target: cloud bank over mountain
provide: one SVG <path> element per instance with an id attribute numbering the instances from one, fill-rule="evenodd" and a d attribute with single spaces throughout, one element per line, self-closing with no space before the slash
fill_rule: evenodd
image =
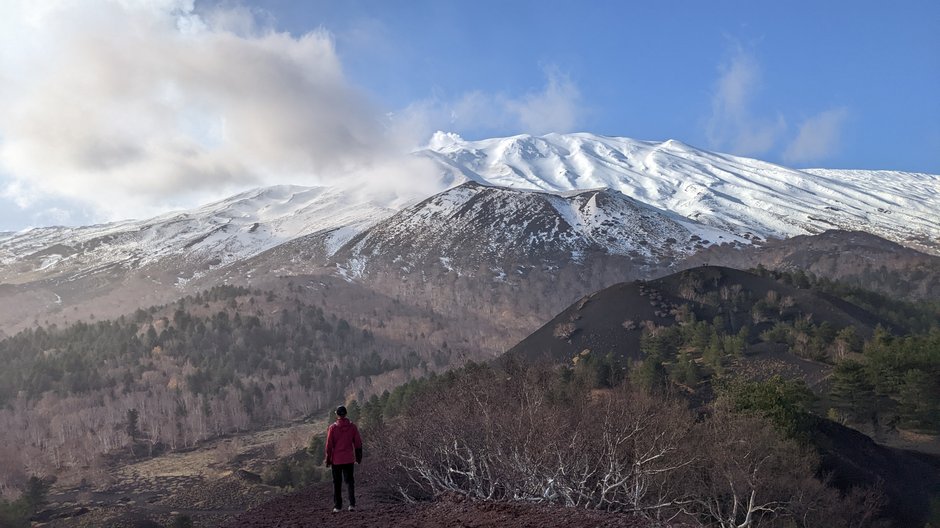
<path id="1" fill-rule="evenodd" d="M 103 0 L 92 2 L 65 1 L 46 5 L 16 1 L 2 8 L 1 47 L 18 51 L 0 56 L 0 99 L 0 175 L 8 179 L 4 195 L 22 206 L 56 195 L 88 204 L 111 219 L 155 212 L 151 206 L 184 205 L 229 190 L 284 181 L 311 184 L 341 182 L 364 172 L 374 179 L 412 179 L 423 172 L 416 159 L 401 167 L 402 148 L 380 109 L 345 76 L 331 35 L 321 28 L 298 36 L 273 30 L 265 13 L 241 7 L 196 11 L 192 1 L 122 2 Z"/>

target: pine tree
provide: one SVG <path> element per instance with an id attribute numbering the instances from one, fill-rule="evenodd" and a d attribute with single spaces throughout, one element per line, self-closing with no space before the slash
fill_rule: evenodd
<path id="1" fill-rule="evenodd" d="M 312 457 L 316 464 L 321 465 L 325 457 L 325 440 L 322 434 L 315 434 L 311 439 L 306 450 L 311 458 Z"/>
<path id="2" fill-rule="evenodd" d="M 926 431 L 935 431 L 940 429 L 940 387 L 935 376 L 923 370 L 911 369 L 906 372 L 899 390 L 898 400 L 902 422 L 909 426 Z"/>
<path id="3" fill-rule="evenodd" d="M 34 476 L 31 476 L 27 482 L 26 490 L 23 495 L 23 499 L 28 507 L 30 511 L 36 512 L 46 504 L 48 492 L 51 486 L 52 481 Z"/>
<path id="4" fill-rule="evenodd" d="M 854 420 L 876 420 L 875 393 L 874 387 L 870 382 L 864 365 L 855 360 L 847 360 L 839 363 L 835 368 L 832 375 L 832 387 L 830 394 L 836 406 Z"/>
<path id="5" fill-rule="evenodd" d="M 356 422 L 360 420 L 362 409 L 360 405 L 357 400 L 353 400 L 347 407 L 348 417 L 351 421 Z"/>
<path id="6" fill-rule="evenodd" d="M 139 424 L 139 411 L 135 408 L 133 409 L 129 409 L 126 414 L 126 418 L 125 431 L 133 443 L 140 435 Z"/>

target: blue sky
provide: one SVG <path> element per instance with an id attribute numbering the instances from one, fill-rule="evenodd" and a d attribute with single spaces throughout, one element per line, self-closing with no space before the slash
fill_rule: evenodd
<path id="1" fill-rule="evenodd" d="M 439 128 L 472 139 L 526 133 L 583 131 L 652 140 L 677 139 L 701 148 L 749 156 L 794 167 L 870 168 L 940 173 L 940 2 L 745 2 L 375 1 L 273 0 L 223 3 L 186 0 L 65 0 L 52 4 L 10 0 L 0 12 L 0 188 L 0 231 L 45 224 L 77 224 L 150 214 L 201 203 L 247 187 L 275 183 L 322 183 L 356 168 L 388 162 L 389 152 L 413 149 Z"/>
<path id="2" fill-rule="evenodd" d="M 940 2 L 677 2 L 572 2 L 442 1 L 382 2 L 302 2 L 273 1 L 260 4 L 274 14 L 283 28 L 298 34 L 320 24 L 335 33 L 339 53 L 351 77 L 390 108 L 401 108 L 416 100 L 437 97 L 452 100 L 471 90 L 518 95 L 539 90 L 545 82 L 545 68 L 556 68 L 576 84 L 583 108 L 575 127 L 579 130 L 644 139 L 676 138 L 701 147 L 734 151 L 734 145 L 711 142 L 706 131 L 722 74 L 737 58 L 746 57 L 756 78 L 748 89 L 748 115 L 755 121 L 784 119 L 786 128 L 770 148 L 745 153 L 784 164 L 785 147 L 804 121 L 830 109 L 843 109 L 846 117 L 831 151 L 804 162 L 842 168 L 882 168 L 940 173 Z M 504 127 L 476 126 L 457 131 L 470 138 L 526 132 Z"/>

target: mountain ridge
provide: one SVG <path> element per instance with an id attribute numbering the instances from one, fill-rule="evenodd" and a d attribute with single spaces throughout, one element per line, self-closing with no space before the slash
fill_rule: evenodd
<path id="1" fill-rule="evenodd" d="M 559 263 L 579 267 L 568 272 L 575 282 L 591 289 L 677 268 L 679 260 L 728 251 L 730 247 L 759 248 L 778 238 L 821 233 L 833 229 L 862 230 L 936 256 L 940 245 L 940 176 L 880 171 L 794 170 L 755 160 L 700 150 L 678 141 L 652 142 L 580 133 L 465 141 L 454 135 L 436 134 L 428 148 L 412 153 L 437 163 L 439 192 L 428 196 L 419 190 L 403 191 L 392 200 L 368 189 L 282 185 L 254 189 L 193 209 L 168 213 L 153 218 L 79 227 L 50 227 L 0 235 L 0 281 L 5 301 L 16 309 L 0 315 L 4 328 L 22 328 L 33 315 L 58 313 L 58 322 L 66 322 L 63 307 L 88 304 L 88 310 L 67 318 L 124 313 L 141 305 L 158 304 L 218 283 L 250 283 L 259 273 L 340 275 L 349 280 L 362 279 L 358 266 L 377 262 L 374 248 L 402 248 L 402 264 L 392 266 L 398 254 L 385 254 L 386 281 L 399 279 L 419 262 L 429 261 L 439 272 L 472 275 L 485 268 L 494 268 L 490 280 L 515 271 L 498 262 L 486 262 L 479 250 L 493 244 L 526 260 L 527 267 L 546 264 L 544 280 L 556 280 Z M 477 196 L 467 211 L 443 211 L 455 195 L 470 192 Z M 437 201 L 439 212 L 431 215 L 426 207 Z M 446 225 L 460 221 L 467 234 Z M 605 280 L 575 277 L 588 274 L 603 275 Z M 526 251 L 552 256 L 546 259 L 527 256 Z M 546 224 L 534 231 L 520 226 Z M 472 223 L 464 213 L 470 211 L 476 216 Z M 480 258 L 463 258 L 475 250 Z M 424 206 L 424 218 L 413 217 Z"/>
<path id="2" fill-rule="evenodd" d="M 940 209 L 940 176 L 918 173 L 822 169 L 796 170 L 759 160 L 701 150 L 676 140 L 658 142 L 580 133 L 572 134 L 521 135 L 468 142 L 455 135 L 438 133 L 420 154 L 435 159 L 470 179 L 513 188 L 532 188 L 550 192 L 588 188 L 609 187 L 650 205 L 742 235 L 750 232 L 762 238 L 779 238 L 868 224 L 872 233 L 936 254 L 940 237 L 940 219 L 935 212 Z M 885 181 L 873 181 L 872 173 Z"/>
<path id="3" fill-rule="evenodd" d="M 467 260 L 457 272 L 466 272 L 485 266 L 500 266 L 511 261 L 515 266 L 544 264 L 557 267 L 567 258 L 576 263 L 583 261 L 586 252 L 598 252 L 656 262 L 681 259 L 708 245 L 716 243 L 747 243 L 746 239 L 724 235 L 722 231 L 655 208 L 609 189 L 575 191 L 559 194 L 504 188 L 469 182 L 433 196 L 401 211 L 357 235 L 336 254 L 337 266 L 360 273 L 370 258 L 385 254 L 403 266 L 414 267 L 421 262 Z"/>

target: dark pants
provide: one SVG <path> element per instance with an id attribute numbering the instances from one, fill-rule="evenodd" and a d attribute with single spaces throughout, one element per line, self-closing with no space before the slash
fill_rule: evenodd
<path id="1" fill-rule="evenodd" d="M 349 499 L 349 504 L 354 507 L 356 503 L 355 498 L 354 467 L 353 463 L 348 464 L 332 465 L 332 473 L 334 489 L 334 504 L 335 508 L 342 509 L 342 483 L 344 479 L 347 483 Z"/>

